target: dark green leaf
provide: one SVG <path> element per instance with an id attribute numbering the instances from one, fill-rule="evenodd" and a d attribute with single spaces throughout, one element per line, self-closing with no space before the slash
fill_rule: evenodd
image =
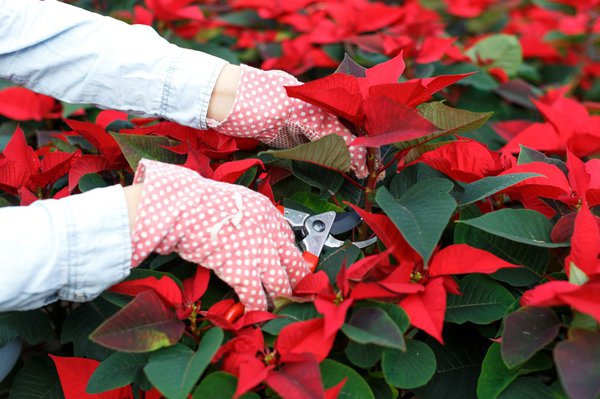
<path id="1" fill-rule="evenodd" d="M 442 102 L 428 102 L 419 106 L 419 110 L 423 116 L 439 128 L 444 130 L 445 133 L 449 133 L 456 134 L 471 131 L 477 129 L 486 123 L 488 119 L 492 116 L 493 112 L 484 112 L 486 113 L 474 112 L 450 107 Z"/>
<path id="2" fill-rule="evenodd" d="M 185 157 L 162 147 L 167 147 L 172 146 L 177 143 L 163 136 L 156 136 L 129 134 L 122 134 L 111 132 L 112 137 L 116 140 L 129 164 L 133 170 L 137 170 L 137 165 L 142 158 L 174 164 L 180 164 L 185 161 Z"/>
<path id="3" fill-rule="evenodd" d="M 462 206 L 479 201 L 513 185 L 533 177 L 542 176 L 535 173 L 516 173 L 507 175 L 486 177 L 466 185 L 464 189 L 464 194 L 460 202 L 461 207 Z"/>
<path id="4" fill-rule="evenodd" d="M 183 345 L 178 344 L 172 347 L 163 349 L 152 354 L 148 363 L 144 368 L 144 372 L 152 384 L 167 397 L 170 399 L 185 399 L 193 388 L 210 363 L 211 360 L 223 341 L 224 335 L 222 330 L 215 327 L 209 330 L 204 336 L 200 342 L 198 351 L 195 352 Z"/>
<path id="5" fill-rule="evenodd" d="M 262 328 L 263 331 L 273 335 L 278 335 L 281 329 L 285 326 L 294 322 L 310 320 L 319 317 L 319 314 L 312 303 L 292 303 L 287 305 L 280 310 L 276 312 L 279 318 L 268 321 Z"/>
<path id="6" fill-rule="evenodd" d="M 503 286 L 487 276 L 478 274 L 471 274 L 462 278 L 458 282 L 462 295 L 448 295 L 446 316 L 445 321 L 462 324 L 468 321 L 478 324 L 488 324 L 503 317 L 507 309 L 515 300 L 514 296 Z"/>
<path id="7" fill-rule="evenodd" d="M 406 350 L 404 352 L 392 349 L 385 349 L 382 358 L 382 367 L 383 373 L 387 382 L 399 388 L 412 389 L 420 387 L 426 384 L 433 376 L 436 370 L 436 359 L 434 353 L 428 345 L 421 341 L 411 339 L 406 341 Z"/>
<path id="8" fill-rule="evenodd" d="M 443 179 L 429 179 L 418 183 L 411 187 L 400 199 L 396 200 L 384 186 L 378 189 L 375 198 L 376 202 L 393 222 L 413 249 L 421 255 L 425 264 L 427 264 L 431 255 L 456 208 L 456 201 L 448 194 L 454 186 L 450 181 Z"/>
<path id="9" fill-rule="evenodd" d="M 539 354 L 535 356 L 527 362 L 509 370 L 504 363 L 501 356 L 501 349 L 499 343 L 494 343 L 490 346 L 482 365 L 482 370 L 478 382 L 477 393 L 478 399 L 495 399 L 520 375 L 547 369 L 552 367 L 552 361 L 549 357 Z"/>
<path id="10" fill-rule="evenodd" d="M 173 345 L 179 340 L 186 325 L 176 317 L 175 312 L 167 307 L 155 291 L 149 290 L 140 293 L 130 302 L 118 312 L 99 326 L 90 336 L 91 340 L 106 347 L 124 352 L 145 352 L 154 351 L 160 348 Z"/>
<path id="11" fill-rule="evenodd" d="M 380 308 L 372 307 L 361 307 L 353 313 L 349 321 L 341 327 L 344 334 L 354 341 L 363 344 L 372 344 L 384 347 L 402 350 L 406 350 L 403 333 L 402 332 L 388 314 Z"/>
<path id="12" fill-rule="evenodd" d="M 347 267 L 356 261 L 361 252 L 361 250 L 349 241 L 347 241 L 341 246 L 336 248 L 334 247 L 324 247 L 317 266 L 317 271 L 322 270 L 327 274 L 331 283 L 334 283 L 342 265 L 345 264 Z"/>
<path id="13" fill-rule="evenodd" d="M 425 180 L 435 178 L 447 179 L 449 177 L 438 171 L 423 163 L 419 163 L 408 166 L 399 173 L 393 176 L 389 185 L 389 191 L 395 198 L 399 198 L 413 186 L 419 182 Z"/>
<path id="14" fill-rule="evenodd" d="M 96 173 L 89 173 L 82 176 L 79 181 L 78 186 L 82 193 L 96 188 L 102 187 L 106 187 L 107 185 L 106 181 L 102 177 L 102 176 Z"/>
<path id="15" fill-rule="evenodd" d="M 366 306 L 375 306 L 379 308 L 384 310 L 391 318 L 402 332 L 406 332 L 410 326 L 410 322 L 408 317 L 405 311 L 401 307 L 394 303 L 383 302 L 369 301 Z"/>
<path id="16" fill-rule="evenodd" d="M 16 376 L 9 395 L 9 399 L 64 399 L 64 397 L 58 376 L 53 361 L 46 355 L 42 355 L 29 360 Z"/>
<path id="17" fill-rule="evenodd" d="M 193 394 L 192 399 L 228 399 L 232 398 L 237 386 L 237 379 L 232 375 L 222 371 L 218 371 L 210 374 L 203 378 Z M 258 395 L 251 392 L 241 396 L 240 399 L 259 399 Z"/>
<path id="18" fill-rule="evenodd" d="M 545 385 L 539 380 L 529 377 L 521 377 L 512 383 L 499 395 L 498 399 L 558 399 L 556 395 L 549 387 Z"/>
<path id="19" fill-rule="evenodd" d="M 561 383 L 569 397 L 576 399 L 595 399 L 599 397 L 600 393 L 600 354 L 600 336 L 597 332 L 585 330 L 571 330 L 569 339 L 558 343 L 554 350 L 554 357 Z"/>
<path id="20" fill-rule="evenodd" d="M 301 204 L 315 213 L 322 213 L 330 211 L 333 211 L 337 213 L 343 212 L 343 208 L 329 202 L 320 198 L 317 194 L 310 192 L 297 192 L 292 195 L 290 199 L 295 202 Z"/>
<path id="21" fill-rule="evenodd" d="M 259 157 L 266 155 L 274 157 L 278 159 L 286 159 L 306 162 L 338 171 L 345 172 L 350 170 L 350 155 L 345 142 L 341 136 L 334 134 L 329 134 L 315 141 L 299 145 L 290 149 L 278 150 L 271 150 L 260 153 Z"/>
<path id="22" fill-rule="evenodd" d="M 47 314 L 38 309 L 29 311 L 0 313 L 0 348 L 16 338 L 20 337 L 31 345 L 36 345 L 40 343 L 50 341 L 54 336 L 54 332 L 49 322 Z"/>
<path id="23" fill-rule="evenodd" d="M 559 159 L 555 158 L 551 158 L 536 150 L 520 145 L 520 150 L 517 163 L 520 165 L 535 162 L 541 162 L 551 164 L 557 166 L 563 173 L 568 174 L 568 169 L 565 162 Z"/>
<path id="24" fill-rule="evenodd" d="M 343 364 L 330 359 L 325 359 L 320 365 L 320 369 L 325 389 L 329 388 L 338 384 L 345 378 L 347 379 L 337 399 L 375 399 L 375 398 L 367 382 L 353 369 Z"/>
<path id="25" fill-rule="evenodd" d="M 88 382 L 86 392 L 91 393 L 99 393 L 125 386 L 135 381 L 138 375 L 146 364 L 149 358 L 148 354 L 137 354 L 117 352 L 112 355 L 102 362 L 96 369 Z"/>
<path id="26" fill-rule="evenodd" d="M 436 359 L 436 372 L 432 379 L 424 386 L 415 390 L 418 397 L 424 399 L 476 399 L 476 384 L 482 361 L 488 344 L 484 341 L 480 335 L 476 334 L 462 326 L 450 324 L 444 327 L 444 346 L 433 340 L 428 341 L 429 346 L 433 349 Z"/>
<path id="27" fill-rule="evenodd" d="M 500 210 L 488 213 L 476 218 L 465 220 L 461 220 L 460 223 L 464 223 L 495 235 L 514 241 L 530 245 L 549 248 L 565 247 L 570 245 L 567 243 L 553 243 L 550 238 L 550 234 L 552 229 L 552 224 L 544 215 L 534 210 L 505 208 Z"/>
<path id="28" fill-rule="evenodd" d="M 528 360 L 532 357 L 541 349 L 554 340 L 558 333 L 561 325 L 560 321 L 556 314 L 552 309 L 543 307 L 525 307 L 508 315 L 504 321 L 504 329 L 502 337 L 501 352 L 504 362 L 510 369 Z"/>
<path id="29" fill-rule="evenodd" d="M 323 199 L 327 199 L 336 194 L 344 182 L 344 178 L 340 173 L 312 164 L 304 162 L 292 161 L 291 170 L 295 177 L 308 184 L 319 189 L 321 198 Z"/>
<path id="30" fill-rule="evenodd" d="M 61 339 L 61 343 L 65 343 L 72 342 L 74 346 L 74 355 L 80 357 L 85 357 L 102 360 L 108 357 L 113 352 L 93 342 L 89 339 L 89 335 L 101 324 L 107 319 L 111 317 L 119 308 L 101 298 L 98 298 L 93 301 L 81 304 L 68 315 L 63 325 Z"/>
<path id="31" fill-rule="evenodd" d="M 373 367 L 380 361 L 382 355 L 383 347 L 371 344 L 361 344 L 352 340 L 348 342 L 344 351 L 346 355 L 352 364 L 358 367 L 366 369 Z"/>

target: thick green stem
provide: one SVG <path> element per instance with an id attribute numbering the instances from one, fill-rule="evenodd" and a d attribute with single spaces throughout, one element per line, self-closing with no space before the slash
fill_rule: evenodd
<path id="1" fill-rule="evenodd" d="M 367 147 L 367 167 L 369 172 L 365 194 L 364 210 L 368 212 L 372 212 L 373 204 L 372 199 L 375 189 L 379 173 L 376 167 L 376 148 Z M 368 226 L 364 220 L 359 229 L 359 240 L 362 241 L 367 239 L 368 231 Z"/>

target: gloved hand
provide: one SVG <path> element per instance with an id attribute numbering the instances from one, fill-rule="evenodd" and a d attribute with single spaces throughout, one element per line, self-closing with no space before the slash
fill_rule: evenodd
<path id="1" fill-rule="evenodd" d="M 232 287 L 247 310 L 267 310 L 267 297 L 291 296 L 293 287 L 310 271 L 294 242 L 294 235 L 287 222 L 268 198 L 243 186 L 219 182 L 204 178 L 192 170 L 180 166 L 142 159 L 139 164 L 133 182 L 144 184 L 132 237 L 133 250 L 131 266 L 136 267 L 153 251 L 162 254 L 178 253 L 183 259 L 213 270 L 217 276 Z"/>
<path id="2" fill-rule="evenodd" d="M 240 81 L 232 109 L 229 115 L 221 123 L 208 119 L 208 126 L 228 136 L 255 138 L 268 145 L 275 148 L 289 148 L 309 141 L 313 141 L 330 134 L 339 134 L 348 144 L 355 138 L 346 127 L 341 124 L 336 116 L 332 115 L 318 107 L 299 99 L 288 97 L 284 86 L 293 86 L 302 84 L 295 77 L 283 71 L 278 70 L 266 71 L 250 67 L 242 64 Z M 366 165 L 366 147 L 350 146 L 351 168 L 357 177 L 364 178 L 369 174 Z"/>

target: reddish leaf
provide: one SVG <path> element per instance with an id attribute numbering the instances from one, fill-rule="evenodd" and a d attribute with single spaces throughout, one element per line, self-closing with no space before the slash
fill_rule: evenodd
<path id="1" fill-rule="evenodd" d="M 348 310 L 353 303 L 353 299 L 342 299 L 336 298 L 336 295 L 332 293 L 323 293 L 318 295 L 314 302 L 315 307 L 319 313 L 321 313 L 324 317 L 324 324 L 323 333 L 326 339 L 327 338 L 334 336 L 344 323 Z"/>
<path id="2" fill-rule="evenodd" d="M 344 377 L 344 379 L 334 386 L 331 387 L 325 391 L 325 395 L 326 399 L 337 399 L 346 382 L 348 378 L 349 377 Z"/>
<path id="3" fill-rule="evenodd" d="M 266 380 L 267 384 L 284 399 L 325 399 L 325 394 L 318 362 L 310 355 L 303 355 L 293 361 L 288 360 L 276 370 L 270 371 Z"/>
<path id="4" fill-rule="evenodd" d="M 263 362 L 251 355 L 247 355 L 242 357 L 245 361 L 238 363 L 238 380 L 236 390 L 232 398 L 237 398 L 267 379 L 269 372 L 275 367 L 272 365 L 266 366 Z"/>
<path id="5" fill-rule="evenodd" d="M 567 151 L 567 157 L 566 164 L 569 171 L 568 176 L 568 180 L 572 189 L 579 197 L 583 199 L 585 198 L 585 194 L 590 185 L 590 181 L 591 177 L 587 172 L 584 163 L 572 153 L 569 151 Z"/>
<path id="6" fill-rule="evenodd" d="M 30 171 L 27 167 L 16 161 L 9 159 L 0 159 L 0 188 L 11 193 L 16 193 L 16 189 L 22 188 L 29 179 Z"/>
<path id="7" fill-rule="evenodd" d="M 207 290 L 210 278 L 210 270 L 199 266 L 196 270 L 194 276 L 188 278 L 183 281 L 183 299 L 184 303 L 194 303 L 200 299 L 204 294 Z"/>
<path id="8" fill-rule="evenodd" d="M 133 399 L 133 394 L 130 386 L 127 386 L 98 394 L 87 394 L 86 389 L 87 385 L 91 376 L 101 362 L 96 360 L 76 357 L 62 357 L 49 355 L 52 359 L 56 366 L 65 399 Z"/>
<path id="9" fill-rule="evenodd" d="M 571 238 L 571 250 L 569 255 L 565 260 L 565 267 L 568 273 L 572 262 L 588 276 L 600 273 L 600 230 L 599 226 L 600 220 L 590 210 L 585 203 L 579 210 L 575 219 L 573 234 Z"/>
<path id="10" fill-rule="evenodd" d="M 27 144 L 23 130 L 19 127 L 17 127 L 11 138 L 6 145 L 3 151 L 4 159 L 15 161 L 27 170 L 30 175 L 37 172 L 39 168 L 39 158 L 33 149 Z"/>
<path id="11" fill-rule="evenodd" d="M 147 7 L 155 14 L 156 18 L 162 21 L 169 22 L 169 21 L 182 20 L 202 21 L 205 19 L 202 12 L 198 6 L 194 5 L 188 5 L 194 1 L 192 0 L 146 0 L 145 2 Z"/>
<path id="12" fill-rule="evenodd" d="M 135 296 L 144 291 L 152 290 L 156 293 L 166 302 L 175 307 L 181 305 L 183 302 L 181 286 L 180 288 L 171 278 L 164 276 L 159 279 L 153 276 L 149 276 L 141 279 L 125 281 L 112 286 L 109 291 L 132 296 Z"/>
<path id="13" fill-rule="evenodd" d="M 421 293 L 410 295 L 403 299 L 399 304 L 405 311 L 409 317 L 411 324 L 418 328 L 423 330 L 443 344 L 442 331 L 446 307 L 447 296 L 445 291 L 443 279 L 439 278 L 433 278 L 425 287 L 425 291 Z"/>
<path id="14" fill-rule="evenodd" d="M 354 286 L 351 292 L 350 297 L 357 300 L 364 299 L 373 299 L 398 298 L 399 294 L 396 292 L 391 291 L 385 288 L 376 282 L 360 282 Z M 404 288 L 408 291 L 414 287 L 411 287 L 407 284 Z M 422 285 L 419 291 L 423 290 Z"/>
<path id="15" fill-rule="evenodd" d="M 101 127 L 92 123 L 79 121 L 75 120 L 65 119 L 65 122 L 74 130 L 90 142 L 102 154 L 110 161 L 112 168 L 121 168 L 126 165 L 126 161 L 116 140 Z"/>
<path id="16" fill-rule="evenodd" d="M 561 141 L 555 129 L 548 123 L 532 123 L 523 129 L 500 150 L 504 152 L 518 153 L 520 150 L 520 145 L 541 151 L 552 153 L 560 153 L 564 152 L 564 145 Z"/>
<path id="17" fill-rule="evenodd" d="M 490 175 L 494 175 L 501 171 L 502 167 L 501 159 L 497 153 L 490 150 L 483 144 L 475 141 L 469 141 L 457 140 L 444 145 L 431 151 L 425 153 L 415 162 L 422 162 L 458 181 L 469 183 Z"/>
<path id="18" fill-rule="evenodd" d="M 120 111 L 112 110 L 102 110 L 97 115 L 95 123 L 105 129 L 113 122 L 117 120 L 128 120 L 128 114 L 124 112 Z"/>
<path id="19" fill-rule="evenodd" d="M 10 87 L 0 91 L 0 115 L 19 121 L 33 120 L 38 121 L 48 117 L 56 117 L 56 115 L 50 113 L 56 101 L 53 98 L 40 94 L 34 92 L 28 89 L 21 87 Z"/>
<path id="20" fill-rule="evenodd" d="M 350 266 L 347 271 L 347 279 L 354 281 L 361 281 L 368 275 L 370 271 L 381 263 L 385 262 L 385 263 L 389 264 L 389 256 L 393 251 L 395 247 L 389 247 L 385 251 L 378 254 L 367 256 L 357 261 Z"/>
<path id="21" fill-rule="evenodd" d="M 73 191 L 78 185 L 79 181 L 85 174 L 101 172 L 109 169 L 110 163 L 107 158 L 101 155 L 83 155 L 73 162 L 69 171 L 68 186 L 69 191 Z"/>
<path id="22" fill-rule="evenodd" d="M 326 337 L 324 330 L 325 321 L 321 318 L 293 323 L 286 326 L 281 330 L 275 345 L 276 350 L 283 356 L 290 354 L 301 354 L 310 353 L 320 362 L 326 358 L 330 351 L 336 334 Z"/>
<path id="23" fill-rule="evenodd" d="M 305 276 L 300 282 L 298 282 L 294 289 L 294 295 L 308 295 L 313 294 L 315 295 L 329 288 L 329 279 L 327 275 L 324 271 L 321 270 L 315 273 L 310 273 Z"/>
<path id="24" fill-rule="evenodd" d="M 578 286 L 578 289 L 566 292 L 559 293 L 559 297 L 567 304 L 579 311 L 587 314 L 595 318 L 600 323 L 600 306 L 597 305 L 600 303 L 600 281 L 597 279 L 593 279 L 581 286 Z"/>
<path id="25" fill-rule="evenodd" d="M 362 97 L 357 78 L 345 74 L 337 73 L 324 78 L 309 82 L 299 86 L 286 87 L 287 94 L 291 97 L 298 98 L 320 107 L 334 115 L 340 116 L 352 122 L 356 125 L 360 126 L 364 117 L 362 107 Z"/>
<path id="26" fill-rule="evenodd" d="M 403 59 L 403 52 L 401 51 L 398 55 L 387 61 L 376 65 L 370 68 L 366 69 L 365 73 L 366 77 L 359 80 L 365 98 L 368 93 L 368 87 L 380 84 L 393 83 L 397 83 L 405 69 L 405 63 Z M 366 84 L 362 83 L 366 81 Z"/>
<path id="27" fill-rule="evenodd" d="M 264 165 L 260 159 L 254 158 L 249 158 L 243 160 L 227 162 L 219 166 L 214 172 L 212 179 L 215 180 L 228 183 L 233 183 L 248 170 L 254 166 L 258 166 L 264 170 Z"/>
<path id="28" fill-rule="evenodd" d="M 517 173 L 526 173 L 528 172 L 541 174 L 541 177 L 533 177 L 518 183 L 502 191 L 502 192 L 523 194 L 557 199 L 561 196 L 571 194 L 571 188 L 564 173 L 556 166 L 542 162 L 534 162 L 530 163 L 517 165 L 510 168 L 499 174 L 500 176 Z"/>
<path id="29" fill-rule="evenodd" d="M 410 141 L 430 135 L 440 130 L 416 111 L 400 103 L 395 102 L 385 97 L 374 97 L 372 96 L 364 101 L 364 106 L 366 117 L 365 127 L 369 136 L 358 137 L 350 145 L 374 147 L 379 147 L 388 144 L 400 142 Z"/>
<path id="30" fill-rule="evenodd" d="M 600 379 L 597 378 L 600 373 L 600 335 L 593 331 L 572 329 L 570 332 L 570 337 L 566 340 L 558 342 L 554 350 L 554 357 L 561 383 L 570 398 L 587 399 L 597 398 L 600 394 Z"/>
<path id="31" fill-rule="evenodd" d="M 525 292 L 522 296 L 520 300 L 521 305 L 526 306 L 559 306 L 565 304 L 560 298 L 560 294 L 576 291 L 580 287 L 565 281 L 551 281 L 537 286 L 532 289 Z"/>
<path id="32" fill-rule="evenodd" d="M 246 327 L 256 324 L 261 323 L 277 318 L 277 315 L 266 311 L 248 311 L 241 316 L 233 325 L 234 330 L 240 330 Z"/>
<path id="33" fill-rule="evenodd" d="M 155 291 L 149 290 L 140 293 L 128 304 L 98 327 L 89 337 L 92 341 L 109 348 L 125 352 L 144 352 L 156 350 L 162 347 L 174 345 L 180 338 L 185 328 L 185 324 L 177 318 L 172 310 L 168 308 Z"/>
<path id="34" fill-rule="evenodd" d="M 502 268 L 517 268 L 522 266 L 512 264 L 503 260 L 491 253 L 465 244 L 455 244 L 444 248 L 435 254 L 430 264 L 429 273 L 431 277 L 443 275 L 451 275 L 473 273 L 491 274 Z"/>
<path id="35" fill-rule="evenodd" d="M 59 178 L 67 174 L 69 171 L 73 160 L 79 158 L 82 152 L 78 151 L 71 153 L 56 151 L 55 152 L 51 152 L 44 156 L 41 162 L 41 173 L 33 174 L 30 180 L 29 187 L 43 187 L 54 184 Z"/>
<path id="36" fill-rule="evenodd" d="M 456 40 L 456 38 L 447 38 L 427 36 L 424 40 L 419 53 L 415 60 L 416 63 L 426 64 L 427 63 L 432 63 L 440 60 L 446 52 L 449 50 Z"/>

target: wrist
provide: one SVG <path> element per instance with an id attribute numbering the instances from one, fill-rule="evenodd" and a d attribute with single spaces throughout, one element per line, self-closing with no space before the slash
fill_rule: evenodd
<path id="1" fill-rule="evenodd" d="M 232 109 L 238 89 L 241 74 L 241 70 L 240 66 L 229 64 L 223 67 L 214 87 L 211 96 L 208 107 L 207 118 L 220 122 L 225 119 Z"/>
<path id="2" fill-rule="evenodd" d="M 126 199 L 128 214 L 130 230 L 131 234 L 134 228 L 140 201 L 141 196 L 143 188 L 143 183 L 135 184 L 130 186 L 124 187 L 124 191 Z"/>

